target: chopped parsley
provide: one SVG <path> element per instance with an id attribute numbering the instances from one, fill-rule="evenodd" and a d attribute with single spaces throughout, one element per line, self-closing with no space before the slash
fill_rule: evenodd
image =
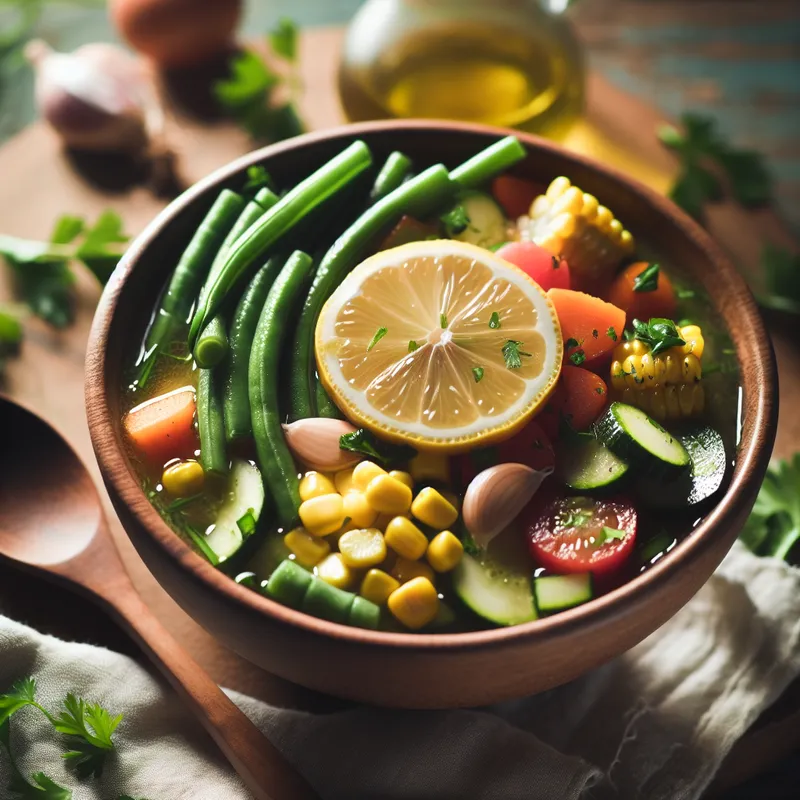
<path id="1" fill-rule="evenodd" d="M 570 361 L 576 366 L 583 364 L 586 359 L 585 353 L 583 349 L 578 349 L 569 356 Z"/>
<path id="2" fill-rule="evenodd" d="M 673 321 L 668 319 L 660 318 L 652 318 L 646 323 L 637 319 L 633 320 L 634 337 L 649 346 L 653 355 L 657 355 L 665 350 L 675 346 L 683 346 L 686 342 L 680 335 Z"/>
<path id="3" fill-rule="evenodd" d="M 484 375 L 484 370 L 481 366 L 477 366 L 472 368 L 472 372 L 474 377 L 475 382 L 478 383 L 483 379 Z"/>
<path id="4" fill-rule="evenodd" d="M 615 540 L 623 540 L 627 535 L 626 531 L 615 529 L 605 526 L 602 527 L 600 537 L 597 544 L 602 544 L 608 541 Z"/>
<path id="5" fill-rule="evenodd" d="M 254 510 L 251 508 L 241 517 L 237 521 L 237 526 L 242 534 L 243 538 L 246 539 L 250 537 L 256 530 L 256 520 L 254 514 Z"/>
<path id="6" fill-rule="evenodd" d="M 596 339 L 597 338 L 599 337 L 599 332 L 597 329 L 593 329 L 592 332 L 592 337 Z"/>
<path id="7" fill-rule="evenodd" d="M 592 511 L 570 511 L 567 517 L 561 523 L 561 527 L 568 528 L 580 528 L 590 522 L 594 515 Z"/>
<path id="8" fill-rule="evenodd" d="M 414 340 L 410 340 L 408 344 L 408 353 L 416 351 L 419 347 L 419 344 Z"/>
<path id="9" fill-rule="evenodd" d="M 609 326 L 609 327 L 606 332 L 606 335 L 614 341 L 618 341 L 618 336 L 613 326 Z"/>
<path id="10" fill-rule="evenodd" d="M 599 386 L 595 388 L 595 392 L 600 395 L 602 395 L 606 393 L 606 391 L 604 387 L 603 386 Z"/>
<path id="11" fill-rule="evenodd" d="M 496 312 L 492 312 L 489 323 L 489 329 L 501 329 L 501 324 L 498 312 L 494 311 Z"/>
<path id="12" fill-rule="evenodd" d="M 656 291 L 658 287 L 658 282 L 660 267 L 656 262 L 648 265 L 644 270 L 635 277 L 633 291 L 639 293 Z"/>
<path id="13" fill-rule="evenodd" d="M 416 455 L 416 450 L 408 445 L 396 445 L 379 439 L 370 432 L 364 429 L 358 429 L 350 433 L 340 436 L 339 445 L 340 449 L 363 455 L 385 466 L 404 464 Z"/>
<path id="14" fill-rule="evenodd" d="M 505 364 L 508 369 L 518 369 L 522 366 L 521 357 L 531 357 L 530 353 L 522 351 L 520 348 L 524 346 L 522 342 L 514 340 L 507 340 L 502 348 L 502 353 L 504 358 Z"/>
<path id="15" fill-rule="evenodd" d="M 463 205 L 459 204 L 441 216 L 440 219 L 447 237 L 451 238 L 465 231 L 469 226 L 471 221 Z"/>
<path id="16" fill-rule="evenodd" d="M 387 327 L 379 327 L 374 335 L 372 339 L 366 349 L 369 353 L 374 347 L 381 339 L 387 335 L 388 331 Z"/>
<path id="17" fill-rule="evenodd" d="M 565 347 L 568 349 L 579 347 L 580 343 L 577 339 L 570 337 L 565 341 Z"/>

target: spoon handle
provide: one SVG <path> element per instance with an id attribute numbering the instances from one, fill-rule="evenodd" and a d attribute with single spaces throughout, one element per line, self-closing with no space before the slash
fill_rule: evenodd
<path id="1" fill-rule="evenodd" d="M 246 785 L 256 800 L 303 800 L 316 797 L 306 782 L 294 770 L 269 741 L 160 623 L 131 585 L 131 591 L 117 593 L 113 599 L 106 598 L 146 655 L 188 705 Z"/>

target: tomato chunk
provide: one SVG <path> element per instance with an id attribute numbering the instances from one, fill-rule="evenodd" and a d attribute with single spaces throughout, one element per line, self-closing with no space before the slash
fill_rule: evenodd
<path id="1" fill-rule="evenodd" d="M 656 277 L 644 284 L 648 291 L 636 291 L 634 287 L 637 279 L 651 265 L 647 262 L 637 262 L 627 267 L 615 278 L 608 293 L 608 301 L 626 312 L 627 320 L 635 319 L 648 320 L 656 317 L 672 319 L 676 312 L 677 304 L 675 293 L 669 278 L 660 268 Z"/>
<path id="2" fill-rule="evenodd" d="M 567 420 L 575 430 L 584 431 L 600 416 L 607 403 L 607 387 L 602 378 L 588 370 L 572 366 L 563 366 L 560 381 L 564 387 L 564 402 L 562 410 Z"/>
<path id="3" fill-rule="evenodd" d="M 500 175 L 493 181 L 491 193 L 510 219 L 515 220 L 521 216 L 529 214 L 532 203 L 537 196 L 545 189 L 527 180 L 509 175 Z"/>
<path id="4" fill-rule="evenodd" d="M 559 497 L 543 508 L 534 506 L 528 526 L 528 538 L 531 555 L 541 566 L 558 573 L 592 572 L 605 574 L 623 566 L 632 552 L 636 538 L 637 514 L 633 504 L 624 499 L 602 500 L 580 496 L 576 497 Z"/>
<path id="5" fill-rule="evenodd" d="M 195 403 L 195 393 L 193 387 L 187 386 L 146 401 L 132 409 L 124 418 L 124 427 L 132 443 L 143 457 L 154 467 L 160 468 L 168 461 L 175 458 L 185 458 L 191 456 L 198 447 L 198 443 L 194 425 Z"/>
<path id="6" fill-rule="evenodd" d="M 497 255 L 520 268 L 546 291 L 555 288 L 570 289 L 570 275 L 568 265 L 566 261 L 553 256 L 545 249 L 530 241 L 520 241 L 506 244 L 497 251 Z"/>
<path id="7" fill-rule="evenodd" d="M 456 457 L 453 461 L 453 473 L 464 489 L 483 470 L 500 463 L 521 463 L 537 470 L 553 468 L 555 464 L 555 454 L 550 439 L 536 421 L 532 421 L 512 437 L 494 446 L 476 449 Z"/>

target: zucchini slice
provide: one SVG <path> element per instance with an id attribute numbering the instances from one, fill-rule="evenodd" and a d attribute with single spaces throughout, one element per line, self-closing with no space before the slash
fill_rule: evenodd
<path id="1" fill-rule="evenodd" d="M 263 507 L 265 496 L 263 482 L 259 469 L 248 461 L 241 459 L 234 459 L 230 470 L 226 495 L 218 511 L 214 525 L 205 538 L 206 543 L 223 563 L 239 550 L 254 531 Z"/>
<path id="2" fill-rule="evenodd" d="M 593 596 L 591 573 L 580 573 L 578 574 L 544 576 L 535 578 L 533 584 L 533 591 L 537 608 L 542 615 L 555 613 L 575 607 L 591 600 Z"/>
<path id="3" fill-rule="evenodd" d="M 706 425 L 698 424 L 679 432 L 678 438 L 690 456 L 690 468 L 672 481 L 657 481 L 643 477 L 637 483 L 637 491 L 643 503 L 653 508 L 666 509 L 679 509 L 697 505 L 711 498 L 721 488 L 727 469 L 727 462 L 725 448 L 721 435 L 714 429 Z"/>
<path id="4" fill-rule="evenodd" d="M 474 244 L 487 249 L 506 241 L 508 237 L 506 220 L 502 210 L 492 197 L 482 192 L 473 191 L 463 194 L 458 202 L 463 208 L 469 222 L 464 230 L 456 234 L 453 238 L 463 242 Z"/>
<path id="5" fill-rule="evenodd" d="M 629 465 L 593 437 L 581 436 L 580 439 L 566 443 L 559 447 L 556 460 L 558 477 L 569 487 L 581 491 L 601 490 L 607 487 L 615 485 L 628 474 Z"/>
<path id="6" fill-rule="evenodd" d="M 509 626 L 536 619 L 537 615 L 533 600 L 531 584 L 531 567 L 527 552 L 517 553 L 510 552 L 515 544 L 524 546 L 520 532 L 510 527 L 492 541 L 487 551 L 482 551 L 475 556 L 465 554 L 453 573 L 453 587 L 456 594 L 467 607 L 487 621 L 500 626 Z"/>
<path id="7" fill-rule="evenodd" d="M 597 439 L 617 456 L 626 461 L 635 469 L 643 471 L 655 477 L 676 477 L 686 470 L 690 463 L 689 453 L 678 438 L 670 433 L 643 411 L 633 406 L 615 401 L 595 424 L 594 429 Z"/>

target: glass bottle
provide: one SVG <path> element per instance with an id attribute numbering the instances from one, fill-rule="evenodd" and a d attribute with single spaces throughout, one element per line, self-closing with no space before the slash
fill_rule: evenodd
<path id="1" fill-rule="evenodd" d="M 355 15 L 347 31 L 339 74 L 339 89 L 345 112 L 351 121 L 409 117 L 446 118 L 514 127 L 554 138 L 562 138 L 581 113 L 584 95 L 584 71 L 581 50 L 568 22 L 561 14 L 570 0 L 368 0 Z"/>

